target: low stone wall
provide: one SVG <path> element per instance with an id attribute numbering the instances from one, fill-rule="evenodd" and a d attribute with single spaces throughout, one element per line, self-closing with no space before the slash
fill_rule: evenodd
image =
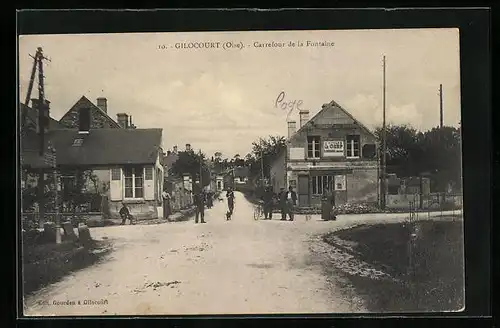
<path id="1" fill-rule="evenodd" d="M 422 196 L 422 209 L 438 210 L 442 208 L 446 209 L 461 208 L 463 204 L 462 195 L 443 194 L 434 193 Z M 399 209 L 408 209 L 412 206 L 415 206 L 416 208 L 420 208 L 420 195 L 416 194 L 400 194 L 396 195 L 387 195 L 386 202 L 388 208 Z"/>
<path id="2" fill-rule="evenodd" d="M 156 200 L 152 200 L 148 201 L 125 201 L 126 204 L 132 216 L 137 219 L 154 219 L 158 218 L 157 206 L 160 206 Z M 109 209 L 109 219 L 120 219 L 119 212 L 122 206 L 122 201 L 114 201 L 110 202 Z"/>

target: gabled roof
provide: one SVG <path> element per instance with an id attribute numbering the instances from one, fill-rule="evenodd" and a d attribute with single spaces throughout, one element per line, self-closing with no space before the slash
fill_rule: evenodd
<path id="1" fill-rule="evenodd" d="M 26 124 L 28 125 L 33 124 L 36 126 L 38 123 L 38 110 L 35 108 L 30 107 L 20 102 L 19 107 L 21 114 L 20 118 L 22 119 L 23 112 L 27 113 L 26 114 Z M 49 129 L 55 129 L 62 128 L 62 126 L 58 121 L 51 117 L 49 119 Z"/>
<path id="2" fill-rule="evenodd" d="M 61 129 L 49 131 L 46 138 L 46 142 L 50 141 L 56 150 L 57 166 L 100 166 L 115 165 L 138 164 L 155 164 L 161 149 L 162 129 L 111 129 L 99 129 L 91 130 L 89 134 L 85 135 L 79 134 L 77 129 Z M 23 164 L 34 167 L 41 162 L 38 155 L 38 149 L 37 138 L 33 136 L 24 136 L 21 144 L 23 156 Z M 76 139 L 82 139 L 79 146 L 73 146 Z"/>
<path id="3" fill-rule="evenodd" d="M 321 110 L 312 117 L 291 136 L 286 140 L 288 141 L 292 139 L 296 136 L 302 132 L 307 128 L 311 127 L 316 119 L 322 114 L 333 107 L 336 107 L 349 117 L 349 118 L 353 120 L 355 124 L 372 136 L 376 138 L 375 134 L 371 131 L 364 125 L 356 119 L 345 109 L 333 100 L 329 103 L 323 105 Z M 281 154 L 286 150 L 282 149 L 273 161 L 274 163 L 278 159 Z"/>
<path id="4" fill-rule="evenodd" d="M 121 126 L 105 112 L 100 108 L 97 106 L 86 97 L 82 96 L 61 118 L 59 121 L 63 121 L 75 108 L 79 108 L 83 106 L 88 106 L 92 109 L 96 110 L 101 114 L 108 120 L 111 125 L 117 128 L 121 128 Z"/>
<path id="5" fill-rule="evenodd" d="M 293 134 L 290 138 L 290 139 L 304 130 L 314 122 L 318 116 L 325 112 L 329 109 L 333 107 L 335 107 L 339 109 L 350 118 L 354 121 L 355 124 L 362 128 L 366 132 L 375 138 L 375 134 L 359 121 L 355 118 L 345 109 L 336 102 L 333 99 L 330 103 L 323 105 L 323 108 L 308 121 Z"/>

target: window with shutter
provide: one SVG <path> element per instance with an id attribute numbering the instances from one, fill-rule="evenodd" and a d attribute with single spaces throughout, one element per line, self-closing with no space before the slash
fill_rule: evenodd
<path id="1" fill-rule="evenodd" d="M 128 166 L 123 169 L 124 175 L 124 197 L 133 199 L 136 198 L 144 198 L 144 168 L 141 166 Z"/>
<path id="2" fill-rule="evenodd" d="M 365 144 L 362 148 L 362 154 L 363 158 L 375 158 L 376 156 L 376 145 L 374 144 Z"/>

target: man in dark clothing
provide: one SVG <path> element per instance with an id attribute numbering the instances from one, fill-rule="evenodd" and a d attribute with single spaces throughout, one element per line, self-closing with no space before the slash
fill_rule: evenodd
<path id="1" fill-rule="evenodd" d="M 130 224 L 133 224 L 133 218 L 128 209 L 125 203 L 122 203 L 122 207 L 119 212 L 120 216 L 122 220 L 121 225 L 125 225 L 127 219 L 128 219 L 130 220 Z"/>
<path id="2" fill-rule="evenodd" d="M 164 190 L 162 194 L 163 201 L 164 215 L 164 219 L 168 219 L 169 216 L 171 212 L 171 197 L 169 193 L 165 190 Z"/>
<path id="3" fill-rule="evenodd" d="M 264 203 L 263 205 L 264 217 L 265 220 L 270 220 L 272 219 L 272 215 L 274 196 L 275 198 L 274 193 L 271 187 L 270 186 L 266 187 L 261 199 Z"/>
<path id="4" fill-rule="evenodd" d="M 208 191 L 207 194 L 207 208 L 209 208 L 209 209 L 213 207 L 213 195 L 212 191 Z"/>
<path id="5" fill-rule="evenodd" d="M 201 223 L 206 223 L 204 219 L 204 209 L 206 200 L 206 196 L 204 192 L 202 190 L 195 193 L 193 199 L 196 210 L 195 221 L 195 223 L 198 223 L 199 218 L 201 218 Z"/>
<path id="6" fill-rule="evenodd" d="M 226 196 L 228 203 L 228 211 L 226 214 L 226 219 L 229 220 L 231 219 L 234 209 L 234 199 L 235 197 L 231 187 L 229 187 L 227 193 L 226 192 Z"/>
<path id="7" fill-rule="evenodd" d="M 290 186 L 288 191 L 285 191 L 284 188 L 281 188 L 280 201 L 281 212 L 282 218 L 281 220 L 285 221 L 286 219 L 287 213 L 290 218 L 290 222 L 294 220 L 293 210 L 297 200 L 297 196 L 292 186 Z"/>

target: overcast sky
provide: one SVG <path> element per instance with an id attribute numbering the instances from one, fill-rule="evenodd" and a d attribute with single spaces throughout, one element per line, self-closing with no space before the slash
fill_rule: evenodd
<path id="1" fill-rule="evenodd" d="M 401 30 L 246 32 L 59 35 L 20 36 L 19 44 L 20 100 L 24 101 L 32 64 L 31 56 L 39 45 L 51 60 L 44 69 L 46 98 L 51 101 L 51 115 L 58 120 L 83 94 L 93 102 L 98 97 L 106 97 L 108 101 L 108 114 L 115 119 L 118 112 L 130 113 L 137 128 L 163 128 L 163 145 L 166 151 L 177 145 L 182 149 L 187 142 L 195 149 L 201 149 L 209 155 L 220 150 L 226 157 L 233 157 L 237 152 L 243 156 L 251 149 L 251 142 L 260 136 L 273 135 L 287 135 L 286 111 L 275 107 L 276 99 L 281 91 L 285 91 L 285 100 L 302 100 L 301 109 L 309 109 L 312 116 L 320 110 L 322 104 L 335 100 L 370 129 L 382 124 L 382 56 L 386 54 L 387 107 L 387 119 L 389 123 L 410 124 L 418 129 L 426 130 L 439 125 L 439 84 L 443 84 L 444 125 L 458 126 L 460 119 L 459 29 Z M 175 44 L 181 42 L 231 42 L 244 45 L 244 49 L 176 49 Z M 273 42 L 302 41 L 305 47 L 262 48 L 254 46 L 254 42 Z M 307 40 L 333 42 L 335 46 L 319 47 L 306 47 Z M 35 85 L 32 97 L 38 97 Z M 168 49 L 159 49 L 159 45 L 166 45 Z M 291 117 L 298 119 L 298 110 Z"/>

